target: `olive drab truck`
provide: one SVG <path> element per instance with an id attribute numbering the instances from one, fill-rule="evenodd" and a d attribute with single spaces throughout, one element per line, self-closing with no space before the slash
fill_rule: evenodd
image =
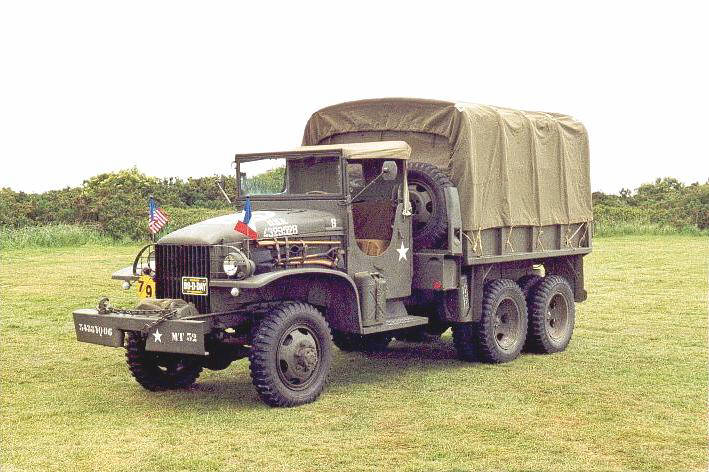
<path id="1" fill-rule="evenodd" d="M 316 111 L 306 125 L 302 146 L 291 151 L 236 155 L 235 213 L 179 229 L 142 248 L 131 265 L 113 275 L 127 286 L 139 281 L 156 284 L 154 298 L 144 298 L 134 309 L 115 308 L 104 298 L 96 309 L 78 309 L 73 314 L 78 341 L 125 348 L 129 370 L 141 386 L 154 391 L 186 387 L 195 382 L 203 368 L 218 370 L 241 358 L 249 358 L 252 381 L 261 399 L 271 406 L 293 406 L 316 400 L 325 386 L 334 350 L 370 352 L 385 350 L 392 339 L 413 343 L 429 342 L 450 328 L 459 359 L 493 363 L 513 361 L 523 351 L 546 353 L 562 352 L 571 340 L 575 319 L 575 303 L 585 300 L 583 256 L 591 251 L 591 200 L 587 133 L 580 123 L 567 115 L 521 111 L 480 105 L 413 99 L 380 99 L 344 103 Z"/>

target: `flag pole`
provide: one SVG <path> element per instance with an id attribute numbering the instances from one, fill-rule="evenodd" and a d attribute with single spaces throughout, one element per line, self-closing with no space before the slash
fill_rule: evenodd
<path id="1" fill-rule="evenodd" d="M 153 215 L 152 214 L 152 206 L 150 203 L 155 201 L 154 200 L 154 196 L 152 194 L 149 196 L 149 221 L 152 220 Z M 149 240 L 151 244 L 155 244 L 155 233 L 149 230 Z"/>

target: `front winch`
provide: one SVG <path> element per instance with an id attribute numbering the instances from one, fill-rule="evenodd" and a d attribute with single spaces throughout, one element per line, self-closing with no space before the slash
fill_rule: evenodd
<path id="1" fill-rule="evenodd" d="M 200 355 L 207 355 L 204 336 L 211 331 L 211 321 L 190 318 L 200 315 L 195 306 L 181 299 L 144 299 L 134 309 L 116 308 L 111 306 L 107 297 L 100 300 L 96 309 L 88 309 L 76 310 L 73 315 L 77 337 L 79 341 L 116 347 L 123 347 L 126 332 L 140 333 L 146 340 L 146 350 L 153 351 Z"/>
<path id="2" fill-rule="evenodd" d="M 140 302 L 135 309 L 130 309 L 116 308 L 111 306 L 107 297 L 102 297 L 98 303 L 97 310 L 99 314 L 120 314 L 134 316 L 143 316 L 152 317 L 154 314 L 159 316 L 152 321 L 146 323 L 141 331 L 144 335 L 157 326 L 168 319 L 194 316 L 199 314 L 193 304 L 180 299 L 147 299 Z"/>

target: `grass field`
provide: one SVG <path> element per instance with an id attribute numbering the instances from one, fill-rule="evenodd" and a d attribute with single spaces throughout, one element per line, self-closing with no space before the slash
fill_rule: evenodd
<path id="1" fill-rule="evenodd" d="M 389 352 L 369 356 L 336 352 L 329 389 L 316 403 L 293 409 L 271 409 L 261 404 L 252 388 L 244 359 L 221 373 L 206 371 L 192 390 L 157 394 L 142 390 L 126 371 L 122 350 L 76 343 L 70 315 L 74 308 L 95 305 L 99 295 L 109 295 L 116 304 L 129 303 L 132 296 L 108 278 L 113 270 L 129 264 L 136 246 L 91 246 L 3 251 L 1 263 L 2 317 L 0 348 L 2 425 L 0 441 L 2 471 L 69 470 L 123 470 L 140 471 L 211 470 L 316 471 L 355 470 L 600 470 L 707 470 L 707 268 L 709 261 L 709 238 L 682 236 L 634 236 L 596 239 L 594 253 L 585 261 L 589 300 L 577 306 L 577 328 L 568 351 L 552 356 L 524 355 L 513 363 L 495 366 L 457 362 L 448 332 L 440 342 L 424 345 L 393 343 Z"/>

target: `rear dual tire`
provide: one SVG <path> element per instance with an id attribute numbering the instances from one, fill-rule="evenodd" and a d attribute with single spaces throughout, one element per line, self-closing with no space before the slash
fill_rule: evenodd
<path id="1" fill-rule="evenodd" d="M 518 357 L 524 345 L 527 332 L 527 304 L 523 293 L 519 286 L 513 281 L 508 279 L 499 279 L 487 283 L 484 289 L 481 318 L 477 323 L 457 323 L 453 325 L 453 337 L 458 356 L 462 360 L 470 362 L 478 360 L 489 363 L 502 363 L 511 361 Z"/>
<path id="2" fill-rule="evenodd" d="M 533 275 L 521 278 L 519 283 L 506 279 L 495 280 L 487 283 L 484 289 L 481 319 L 476 323 L 457 323 L 453 325 L 453 337 L 458 356 L 462 360 L 470 362 L 479 360 L 490 363 L 508 362 L 518 357 L 522 349 L 537 353 L 553 353 L 565 350 L 572 336 L 575 322 L 575 309 L 573 291 L 569 283 L 565 278 L 555 275 L 541 277 Z"/>
<path id="3" fill-rule="evenodd" d="M 531 352 L 540 353 L 553 353 L 565 350 L 571 339 L 575 323 L 575 308 L 573 291 L 568 281 L 560 276 L 552 275 L 543 278 L 536 283 L 531 289 L 528 296 L 529 318 L 529 327 L 525 349 Z"/>

